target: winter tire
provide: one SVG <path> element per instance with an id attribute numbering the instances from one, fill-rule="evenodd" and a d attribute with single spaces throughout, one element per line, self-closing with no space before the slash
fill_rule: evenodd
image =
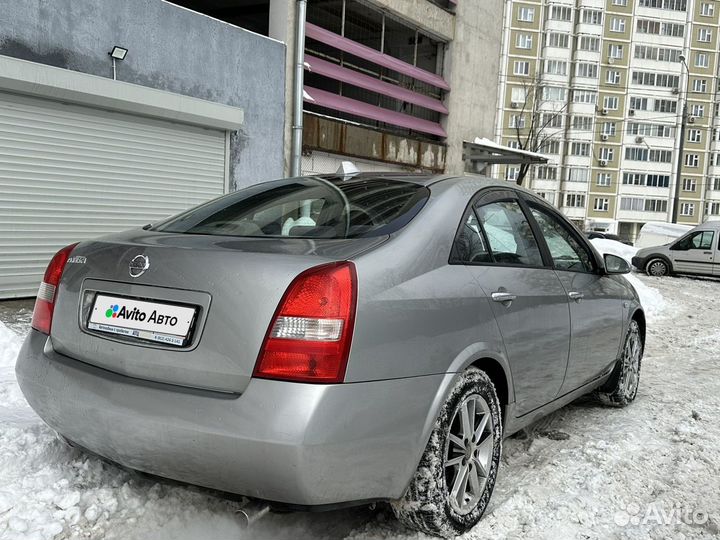
<path id="1" fill-rule="evenodd" d="M 660 258 L 656 258 L 650 260 L 646 265 L 645 269 L 647 274 L 651 276 L 660 277 L 666 276 L 670 274 L 670 268 L 667 262 Z"/>
<path id="2" fill-rule="evenodd" d="M 485 372 L 472 368 L 463 374 L 451 392 L 440 412 L 417 470 L 404 496 L 391 504 L 398 519 L 408 527 L 433 535 L 451 537 L 462 534 L 474 526 L 481 518 L 487 506 L 495 484 L 501 453 L 502 435 L 501 408 L 494 385 Z"/>
<path id="3" fill-rule="evenodd" d="M 625 407 L 634 400 L 637 394 L 640 377 L 640 371 L 644 345 L 640 333 L 639 323 L 635 320 L 631 320 L 628 330 L 621 357 L 618 361 L 609 380 L 597 392 L 598 397 L 605 404 L 618 407 Z"/>

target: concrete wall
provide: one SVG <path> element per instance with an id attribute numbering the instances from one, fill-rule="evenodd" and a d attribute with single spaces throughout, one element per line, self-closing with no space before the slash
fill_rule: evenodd
<path id="1" fill-rule="evenodd" d="M 128 47 L 128 57 L 118 64 L 118 80 L 134 83 L 242 108 L 246 114 L 243 130 L 233 133 L 231 141 L 230 172 L 231 187 L 238 187 L 284 176 L 285 84 L 285 46 L 281 43 L 158 0 L 0 0 L 0 54 L 101 76 L 112 77 L 112 67 L 108 52 L 114 45 Z"/>
<path id="2" fill-rule="evenodd" d="M 462 140 L 472 141 L 476 137 L 493 138 L 496 113 L 498 82 L 500 71 L 501 41 L 504 1 L 500 0 L 458 1 L 456 15 L 455 34 L 454 39 L 447 48 L 444 74 L 451 88 L 445 101 L 450 112 L 444 124 L 448 135 L 447 174 L 460 174 L 465 170 L 462 158 Z"/>

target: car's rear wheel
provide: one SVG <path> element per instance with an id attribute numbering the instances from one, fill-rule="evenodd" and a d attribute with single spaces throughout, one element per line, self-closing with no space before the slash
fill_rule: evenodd
<path id="1" fill-rule="evenodd" d="M 607 383 L 596 392 L 602 403 L 617 407 L 625 407 L 636 398 L 640 379 L 640 371 L 644 346 L 638 322 L 633 319 L 630 323 L 626 337 L 621 358 L 619 359 L 611 376 Z"/>
<path id="2" fill-rule="evenodd" d="M 476 369 L 471 369 L 463 374 L 443 406 L 412 482 L 402 498 L 392 503 L 393 510 L 398 519 L 407 526 L 429 534 L 450 537 L 464 533 L 477 523 L 485 511 L 494 487 L 501 453 L 502 437 L 501 408 L 494 385 L 486 373 Z"/>
<path id="3" fill-rule="evenodd" d="M 646 273 L 651 276 L 661 277 L 670 274 L 670 269 L 668 263 L 664 260 L 659 258 L 655 258 L 650 260 L 646 265 Z"/>

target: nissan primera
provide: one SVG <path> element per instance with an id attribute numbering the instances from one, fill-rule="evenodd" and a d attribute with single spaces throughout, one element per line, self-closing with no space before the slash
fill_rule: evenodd
<path id="1" fill-rule="evenodd" d="M 17 377 L 28 402 L 47 423 L 70 442 L 126 466 L 170 478 L 253 497 L 286 508 L 328 508 L 388 500 L 401 522 L 431 534 L 450 536 L 468 530 L 480 519 L 488 504 L 498 471 L 503 438 L 584 394 L 594 392 L 607 404 L 624 407 L 637 396 L 646 320 L 634 288 L 620 274 L 630 271 L 624 259 L 599 255 L 577 229 L 544 200 L 520 188 L 479 178 L 408 175 L 357 174 L 286 179 L 245 188 L 150 226 L 62 248 L 51 260 L 39 290 L 30 333 L 18 357 Z"/>

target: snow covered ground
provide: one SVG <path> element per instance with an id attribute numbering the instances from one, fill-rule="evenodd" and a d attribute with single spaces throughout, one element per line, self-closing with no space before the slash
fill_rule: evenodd
<path id="1" fill-rule="evenodd" d="M 654 278 L 632 275 L 650 314 L 648 339 L 639 395 L 632 407 L 620 410 L 604 408 L 589 399 L 579 400 L 532 427 L 526 434 L 505 440 L 500 476 L 487 514 L 465 539 L 508 538 L 576 539 L 716 538 L 720 537 L 720 281 L 683 278 Z M 426 538 L 401 528 L 382 505 L 373 511 L 365 508 L 322 514 L 271 514 L 243 533 L 232 513 L 238 502 L 224 499 L 220 494 L 135 473 L 65 447 L 27 406 L 14 380 L 13 363 L 27 325 L 27 319 L 0 326 L 0 539 L 233 539 L 376 538 L 389 539 Z"/>

